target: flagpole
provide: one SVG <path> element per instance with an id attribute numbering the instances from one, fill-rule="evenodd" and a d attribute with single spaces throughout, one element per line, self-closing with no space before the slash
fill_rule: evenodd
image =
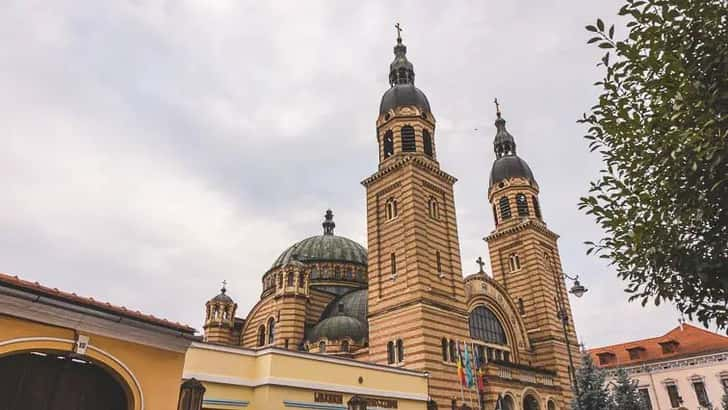
<path id="1" fill-rule="evenodd" d="M 474 372 L 476 379 L 475 387 L 476 389 L 476 397 L 478 405 L 477 407 L 479 410 L 483 410 L 482 405 L 482 392 L 481 388 L 482 384 L 482 378 L 480 372 L 480 359 L 479 354 L 475 346 L 474 342 L 470 342 L 473 350 L 474 360 Z"/>

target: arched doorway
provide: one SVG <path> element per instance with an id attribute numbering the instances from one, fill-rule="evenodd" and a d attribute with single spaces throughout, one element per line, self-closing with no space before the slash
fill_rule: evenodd
<path id="1" fill-rule="evenodd" d="M 524 398 L 523 405 L 523 409 L 526 410 L 540 410 L 539 402 L 538 401 L 533 395 L 529 394 L 527 394 Z"/>
<path id="2" fill-rule="evenodd" d="M 0 398 L 0 410 L 12 410 L 21 408 L 27 410 L 94 410 L 98 409 L 111 410 L 129 410 L 127 395 L 121 384 L 111 374 L 101 367 L 84 359 L 72 357 L 66 354 L 49 352 L 28 352 L 0 357 Z"/>
<path id="3" fill-rule="evenodd" d="M 515 410 L 515 405 L 513 400 L 511 396 L 507 395 L 502 398 L 502 409 L 505 410 Z"/>

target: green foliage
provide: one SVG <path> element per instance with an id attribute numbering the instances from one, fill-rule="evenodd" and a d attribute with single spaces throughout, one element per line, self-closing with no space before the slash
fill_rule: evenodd
<path id="1" fill-rule="evenodd" d="M 721 406 L 722 410 L 728 410 L 728 392 L 725 392 L 722 398 Z"/>
<path id="2" fill-rule="evenodd" d="M 647 408 L 640 395 L 638 389 L 638 381 L 630 379 L 626 370 L 619 368 L 616 374 L 616 378 L 614 387 L 611 391 L 610 400 L 610 410 L 644 410 Z"/>
<path id="3" fill-rule="evenodd" d="M 572 409 L 577 410 L 604 410 L 608 408 L 609 400 L 609 394 L 605 385 L 605 373 L 595 365 L 590 355 L 584 354 L 582 358 L 582 362 L 581 366 L 576 373 L 576 379 L 579 389 L 579 393 L 575 398 L 572 404 Z"/>
<path id="4" fill-rule="evenodd" d="M 588 242 L 588 254 L 593 252 L 610 261 L 624 281 L 631 300 L 640 300 L 644 305 L 651 300 L 658 305 L 664 300 L 672 301 L 683 313 L 704 323 L 714 322 L 723 329 L 728 323 L 728 17 L 728 3 L 724 0 L 628 0 L 618 13 L 627 19 L 627 38 L 616 40 L 614 26 L 607 27 L 601 19 L 585 28 L 594 35 L 588 42 L 606 51 L 599 64 L 605 71 L 604 79 L 594 84 L 602 89 L 598 102 L 579 122 L 587 125 L 591 151 L 599 152 L 605 164 L 599 178 L 591 183 L 589 195 L 581 199 L 579 207 L 594 217 L 606 234 L 598 243 Z"/>

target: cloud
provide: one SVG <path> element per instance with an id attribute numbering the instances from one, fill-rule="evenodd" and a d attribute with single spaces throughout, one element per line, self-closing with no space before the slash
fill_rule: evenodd
<path id="1" fill-rule="evenodd" d="M 583 241 L 600 237 L 594 222 L 576 210 L 576 204 L 600 166 L 597 157 L 588 153 L 575 119 L 595 101 L 598 52 L 586 46 L 583 26 L 599 16 L 614 16 L 618 4 L 599 2 L 427 2 L 312 2 L 154 1 L 139 0 L 126 2 L 8 2 L 0 15 L 0 107 L 2 111 L 0 163 L 4 192 L 0 207 L 0 270 L 64 289 L 200 326 L 204 302 L 215 294 L 224 278 L 244 313 L 259 299 L 261 276 L 280 252 L 298 239 L 319 233 L 323 210 L 334 208 L 338 233 L 366 243 L 364 191 L 358 182 L 375 171 L 377 158 L 373 126 L 392 54 L 395 21 L 401 21 L 419 86 L 427 93 L 438 121 L 436 136 L 441 167 L 461 180 L 455 185 L 464 274 L 475 271 L 474 259 L 487 253 L 481 238 L 494 229 L 486 192 L 492 158 L 493 97 L 501 99 L 509 128 L 540 182 L 543 213 L 552 230 L 562 235 L 560 246 L 565 271 L 580 274 L 590 291 L 585 299 L 572 302 L 580 336 L 591 346 L 662 333 L 675 324 L 672 308 L 646 309 L 628 303 L 612 270 L 584 254 Z"/>

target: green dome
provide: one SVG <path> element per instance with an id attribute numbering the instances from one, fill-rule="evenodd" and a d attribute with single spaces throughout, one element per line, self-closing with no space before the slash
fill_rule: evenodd
<path id="1" fill-rule="evenodd" d="M 309 339 L 314 342 L 318 341 L 324 338 L 328 340 L 340 340 L 346 338 L 350 338 L 355 341 L 362 341 L 368 337 L 368 328 L 360 321 L 352 317 L 341 314 L 325 319 L 317 324 L 310 333 Z"/>
<path id="2" fill-rule="evenodd" d="M 333 317 L 340 311 L 347 316 L 353 317 L 365 324 L 367 323 L 367 303 L 368 293 L 367 289 L 359 289 L 357 290 L 351 291 L 335 299 L 328 304 L 321 316 L 321 320 Z"/>

